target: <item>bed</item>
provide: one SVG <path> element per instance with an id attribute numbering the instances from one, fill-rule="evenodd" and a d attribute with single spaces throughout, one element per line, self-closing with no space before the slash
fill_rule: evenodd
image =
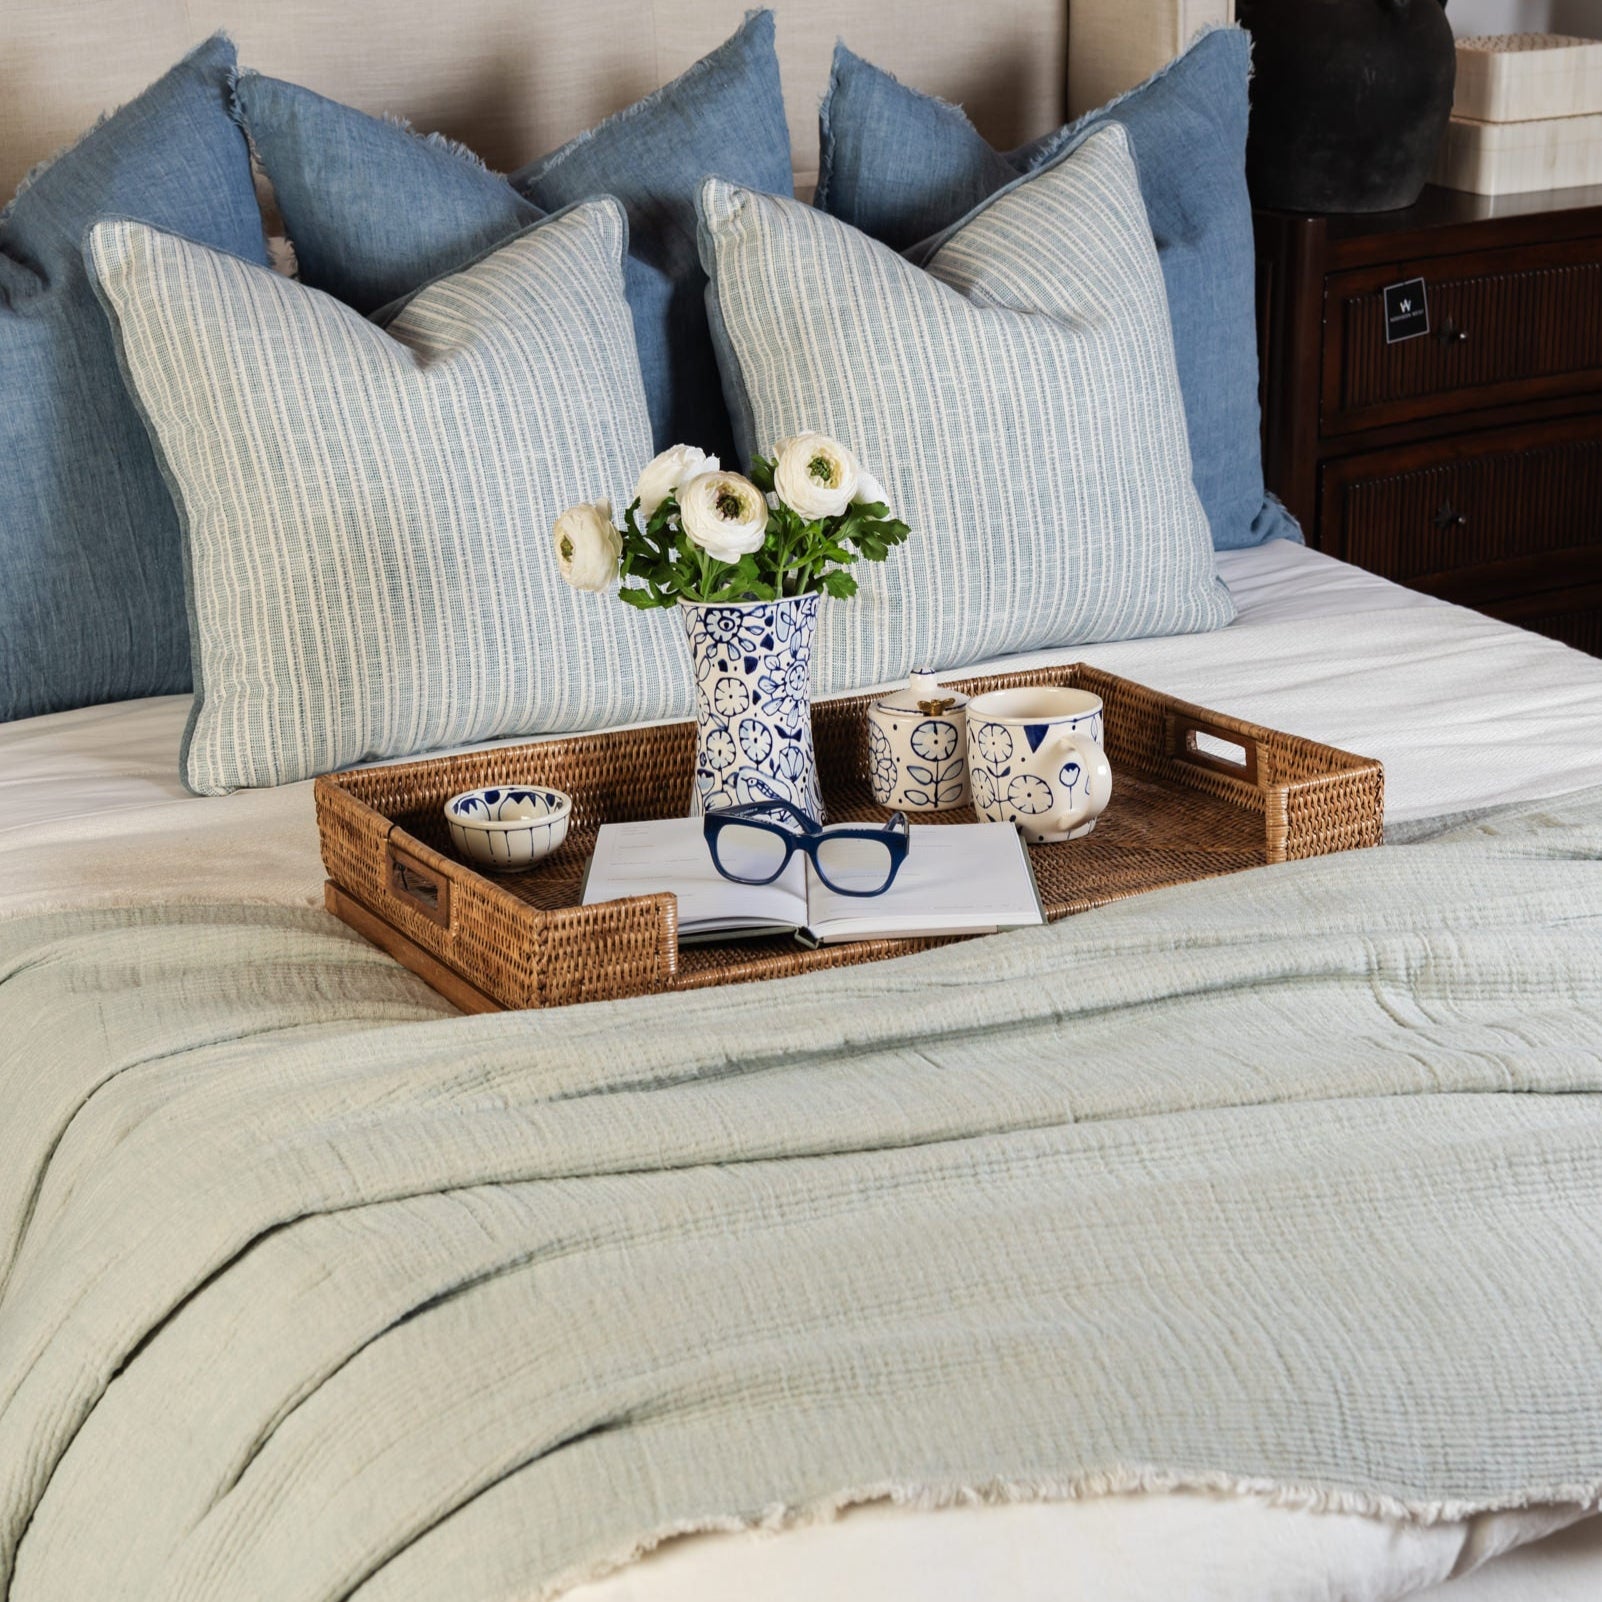
<path id="1" fill-rule="evenodd" d="M 509 1330 L 544 1330 L 542 1303 L 495 1308 L 405 1260 L 426 1209 L 453 1214 L 429 1239 L 469 1256 L 486 1242 L 522 1261 L 490 1167 L 439 1191 L 371 1176 L 341 1202 L 365 1132 L 404 1102 L 412 1162 L 428 1148 L 426 1099 L 405 1075 L 331 1094 L 316 1116 L 344 1139 L 325 1171 L 273 1121 L 275 1075 L 336 1072 L 338 1052 L 398 1030 L 418 1049 L 418 1082 L 496 1135 L 527 1090 L 453 1069 L 506 1049 L 508 1022 L 464 1024 L 426 987 L 326 919 L 310 782 L 200 799 L 177 776 L 187 696 L 81 708 L 0 726 L 1 1024 L 9 1052 L 0 1219 L 0 1370 L 12 1387 L 0 1416 L 0 1522 L 17 1602 L 83 1595 L 219 1596 L 253 1573 L 274 1575 L 273 1596 L 569 1596 L 580 1602 L 789 1597 L 1438 1598 L 1440 1602 L 1564 1602 L 1602 1586 L 1601 1471 L 1557 1482 L 1541 1466 L 1587 1455 L 1596 1433 L 1573 1378 L 1591 1356 L 1575 1327 L 1498 1399 L 1512 1414 L 1546 1400 L 1548 1430 L 1499 1487 L 1432 1501 L 1318 1472 L 1320 1440 L 1298 1443 L 1306 1474 L 1191 1471 L 980 1482 L 962 1472 L 618 1530 L 610 1511 L 668 1490 L 630 1484 L 629 1409 L 558 1436 L 573 1461 L 594 1436 L 589 1522 L 548 1564 L 549 1590 L 519 1584 L 515 1564 L 574 1493 L 510 1460 L 471 1486 L 450 1484 L 452 1452 L 492 1462 L 493 1401 L 427 1446 L 428 1339 L 461 1343 L 489 1373 Z M 1602 792 L 1602 664 L 1565 647 L 1411 592 L 1286 541 L 1218 555 L 1238 616 L 1227 630 L 1008 658 L 1008 669 L 1080 659 L 1197 702 L 1383 760 L 1388 849 L 1257 892 L 1268 940 L 1203 896 L 1092 914 L 1049 952 L 1023 941 L 992 946 L 996 968 L 1030 984 L 1066 953 L 1108 989 L 1083 1015 L 1138 1007 L 1115 959 L 1146 941 L 1143 917 L 1173 932 L 1218 918 L 1217 947 L 1270 970 L 1294 946 L 1311 982 L 1326 944 L 1378 1010 L 1338 1025 L 1371 1034 L 1384 1008 L 1417 1007 L 1404 1026 L 1450 1031 L 1456 992 L 1430 990 L 1436 972 L 1495 982 L 1502 962 L 1471 950 L 1478 888 L 1499 916 L 1523 873 L 1544 887 L 1519 974 L 1530 1018 L 1503 1058 L 1455 1036 L 1408 1090 L 1463 1091 L 1462 1106 L 1532 1108 L 1530 1175 L 1581 1174 L 1590 1143 L 1585 1097 L 1493 1095 L 1511 1088 L 1596 1090 L 1584 1008 L 1596 1005 L 1596 799 Z M 376 110 L 403 110 L 509 163 L 586 125 L 687 65 L 736 21 L 738 7 L 615 4 L 605 11 L 413 8 L 401 38 L 389 7 L 351 6 L 312 25 L 303 7 L 119 5 L 131 48 L 86 53 L 50 5 L 23 0 L 0 23 L 13 88 L 0 110 L 0 178 L 6 180 L 161 68 L 207 26 L 228 24 L 253 61 Z M 975 19 L 970 9 L 786 6 L 780 32 L 800 190 L 811 183 L 816 130 L 802 114 L 836 31 L 925 86 L 967 103 L 997 142 L 1020 142 L 1060 120 L 1065 17 L 1054 2 L 1018 0 Z M 937 952 L 879 978 L 784 982 L 772 1006 L 863 1017 L 857 1048 L 920 1054 L 902 1016 L 943 986 L 981 983 Z M 726 1054 L 759 1029 L 753 994 L 734 992 L 696 1020 Z M 1448 919 L 1414 924 L 1382 899 L 1438 865 Z M 576 1318 L 560 1357 L 623 1396 L 627 1354 L 588 1353 Z M 791 1429 L 756 1360 L 725 1406 Z M 565 1024 L 532 1022 L 528 1084 L 561 1074 Z M 595 1203 L 555 1187 L 525 1195 L 561 1213 L 578 1243 Z M 1245 984 L 1179 972 L 1158 998 L 1181 1031 L 1191 989 Z M 1166 1113 L 1225 1118 L 1253 1098 L 1221 1060 L 1217 1106 Z M 651 1000 L 608 1010 L 628 1030 L 676 1027 Z M 1350 1106 L 1388 1114 L 1400 1087 L 1353 1081 Z M 1480 1203 L 1504 1184 L 1513 1149 L 1489 1144 Z M 208 1153 L 202 1103 L 215 1091 L 232 1136 Z M 324 1191 L 252 1199 L 301 1165 Z M 806 1166 L 806 1117 L 797 1119 L 774 1171 Z M 257 1174 L 240 1108 L 254 1106 L 271 1160 Z M 632 1199 L 599 1161 L 586 1180 L 626 1214 Z M 316 1430 L 349 1432 L 352 1417 L 376 1422 L 354 1455 Z M 544 1406 L 544 1380 L 505 1372 L 506 1392 Z M 752 1230 L 782 1201 L 777 1191 L 743 1200 Z M 607 1245 L 651 1266 L 650 1231 Z M 358 1275 L 348 1298 L 324 1301 L 336 1263 Z M 461 1281 L 477 1296 L 517 1277 L 486 1269 Z M 731 1260 L 730 1275 L 754 1296 L 761 1264 Z M 666 1046 L 643 1058 L 667 1083 L 679 1072 Z M 1541 1212 L 1535 1182 L 1507 1189 L 1512 1202 Z M 1453 1147 L 1419 1185 L 1448 1187 Z M 641 1169 L 669 1137 L 636 1134 Z M 1341 908 L 1372 895 L 1372 927 Z M 1254 1018 L 1268 1040 L 1297 1019 Z M 1394 991 L 1378 978 L 1393 957 L 1405 971 Z M 605 1283 L 575 1286 L 608 1312 Z M 1218 1182 L 1203 1164 L 1192 1197 Z"/>
<path id="2" fill-rule="evenodd" d="M 1082 654 L 1108 668 L 1382 756 L 1388 767 L 1388 826 L 1393 840 L 1438 833 L 1454 815 L 1489 815 L 1529 798 L 1581 793 L 1602 782 L 1602 669 L 1576 652 L 1391 585 L 1300 547 L 1281 542 L 1219 558 L 1240 614 L 1222 634 L 1098 647 Z M 1577 1509 L 1545 1509 L 1423 1524 L 1274 1505 L 1274 1499 L 1190 1490 L 913 1515 L 870 1507 L 783 1535 L 702 1536 L 665 1545 L 656 1557 L 570 1592 L 586 1600 L 735 1596 L 949 1594 L 1061 1595 L 1064 1574 L 1074 1575 L 1084 1594 L 1137 1596 L 1406 1595 L 1575 1518 Z M 167 904 L 316 908 L 322 880 L 308 784 L 202 800 L 185 794 L 173 772 L 185 701 L 169 698 L 57 714 L 0 729 L 0 771 L 11 824 L 0 837 L 2 902 L 9 921 L 45 913 Z M 1443 1588 L 1439 1595 L 1508 1598 L 1587 1594 L 1593 1538 L 1585 1525 Z M 442 1008 L 398 969 L 368 975 L 366 1005 L 427 1018 Z M 1514 739 L 1526 760 L 1515 776 L 1483 759 L 1485 751 Z M 1466 709 L 1458 688 L 1469 674 L 1482 689 Z"/>

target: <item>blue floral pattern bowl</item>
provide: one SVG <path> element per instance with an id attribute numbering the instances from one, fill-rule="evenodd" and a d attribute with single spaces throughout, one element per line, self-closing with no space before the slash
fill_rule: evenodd
<path id="1" fill-rule="evenodd" d="M 556 851 L 566 839 L 572 807 L 571 797 L 560 791 L 539 787 L 499 786 L 472 790 L 450 798 L 443 810 L 455 848 L 466 858 L 502 873 L 522 872 Z"/>

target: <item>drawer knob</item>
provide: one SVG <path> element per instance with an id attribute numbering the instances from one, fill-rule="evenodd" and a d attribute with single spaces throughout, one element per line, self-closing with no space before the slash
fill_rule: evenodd
<path id="1" fill-rule="evenodd" d="M 1443 531 L 1452 528 L 1461 528 L 1467 525 L 1468 517 L 1457 510 L 1448 502 L 1442 504 L 1435 515 L 1433 521 L 1436 528 Z"/>
<path id="2" fill-rule="evenodd" d="M 1457 326 L 1449 317 L 1437 331 L 1437 338 L 1439 342 L 1446 346 L 1461 344 L 1467 341 L 1469 336 L 1467 330 Z"/>

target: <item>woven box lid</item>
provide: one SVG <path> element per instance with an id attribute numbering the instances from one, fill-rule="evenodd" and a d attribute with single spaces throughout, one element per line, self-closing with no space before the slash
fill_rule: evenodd
<path id="1" fill-rule="evenodd" d="M 1457 70 L 1453 117 L 1496 123 L 1519 122 L 1602 113 L 1602 40 L 1551 34 L 1525 33 L 1462 38 L 1456 42 Z"/>

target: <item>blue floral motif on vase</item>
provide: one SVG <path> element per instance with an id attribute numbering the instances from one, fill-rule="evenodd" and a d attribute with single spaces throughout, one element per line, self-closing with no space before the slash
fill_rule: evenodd
<path id="1" fill-rule="evenodd" d="M 769 799 L 756 780 L 818 819 L 823 813 L 812 740 L 810 666 L 820 596 L 815 593 L 768 602 L 724 603 L 682 602 L 680 608 L 691 652 L 696 688 L 697 732 L 693 813 Z"/>

